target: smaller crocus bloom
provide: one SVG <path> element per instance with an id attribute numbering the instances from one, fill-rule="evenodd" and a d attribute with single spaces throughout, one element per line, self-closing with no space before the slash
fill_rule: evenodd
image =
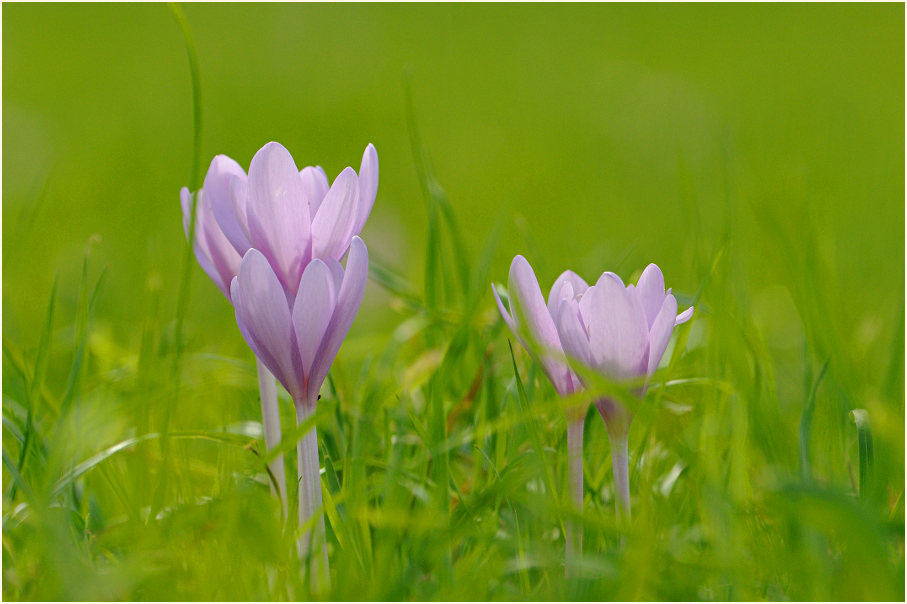
<path id="1" fill-rule="evenodd" d="M 317 259 L 310 261 L 301 276 L 297 294 L 289 299 L 280 279 L 263 253 L 255 248 L 249 249 L 243 258 L 238 275 L 233 281 L 230 289 L 238 325 L 247 343 L 290 394 L 297 406 L 310 407 L 315 406 L 319 391 L 346 334 L 351 326 L 363 298 L 368 272 L 368 251 L 363 241 L 356 235 L 351 241 L 346 268 L 333 258 Z"/>
<path id="2" fill-rule="evenodd" d="M 693 314 L 692 307 L 677 315 L 677 301 L 669 290 L 665 291 L 663 274 L 656 264 L 649 264 L 643 272 L 636 285 L 624 285 L 620 277 L 611 272 L 604 272 L 594 286 L 589 287 L 579 278 L 565 280 L 557 291 L 553 287 L 549 303 L 556 318 L 557 330 L 565 352 L 572 360 L 613 380 L 626 380 L 645 376 L 649 379 L 661 361 L 675 326 L 687 321 Z M 624 407 L 611 401 L 599 403 L 599 408 L 610 429 L 623 429 L 622 423 L 630 422 Z"/>
<path id="3" fill-rule="evenodd" d="M 593 287 L 578 279 L 565 280 L 557 291 L 553 287 L 549 304 L 556 319 L 557 330 L 564 350 L 571 361 L 613 380 L 620 381 L 645 376 L 646 382 L 641 393 L 645 391 L 649 380 L 661 361 L 675 326 L 689 320 L 693 313 L 692 307 L 677 315 L 677 301 L 669 290 L 665 291 L 663 274 L 655 264 L 648 264 L 636 285 L 625 286 L 620 277 L 611 272 L 604 272 Z M 622 403 L 603 397 L 595 402 L 606 424 L 612 448 L 612 459 L 617 495 L 616 504 L 620 515 L 629 519 L 630 510 L 629 489 L 628 434 L 633 415 Z"/>
<path id="4" fill-rule="evenodd" d="M 578 379 L 566 361 L 555 323 L 556 315 L 551 312 L 553 308 L 551 304 L 546 304 L 534 272 L 528 261 L 521 255 L 517 255 L 512 262 L 509 273 L 508 287 L 510 304 L 510 311 L 506 308 L 493 284 L 493 292 L 500 312 L 511 331 L 524 347 L 528 351 L 537 359 L 557 392 L 562 396 L 566 396 L 576 391 L 580 386 Z M 552 295 L 563 283 L 581 279 L 572 272 L 568 271 L 559 277 L 551 291 Z"/>
<path id="5" fill-rule="evenodd" d="M 496 289 L 492 287 L 499 311 L 514 335 L 539 363 L 559 395 L 565 397 L 582 389 L 582 384 L 569 366 L 558 333 L 556 325 L 558 294 L 566 284 L 585 285 L 581 278 L 571 271 L 564 272 L 556 281 L 549 294 L 549 301 L 546 303 L 533 269 L 523 256 L 517 255 L 511 263 L 508 283 L 510 312 L 504 305 Z M 582 446 L 585 412 L 587 406 L 566 408 L 567 422 L 568 469 L 568 497 L 577 510 L 582 510 L 583 492 Z M 569 521 L 567 525 L 565 539 L 567 565 L 566 570 L 568 574 L 574 572 L 576 561 L 582 550 L 582 531 L 577 521 Z"/>
<path id="6" fill-rule="evenodd" d="M 215 157 L 207 174 L 204 187 L 199 193 L 195 245 L 197 258 L 204 269 L 229 298 L 230 281 L 237 273 L 239 262 L 251 247 L 259 250 L 271 265 L 283 288 L 293 297 L 297 293 L 302 273 L 313 259 L 340 261 L 347 252 L 352 236 L 360 234 L 373 207 L 377 192 L 379 171 L 377 152 L 370 143 L 363 154 L 358 175 L 351 167 L 344 168 L 331 184 L 320 166 L 298 169 L 290 153 L 279 143 L 269 142 L 253 156 L 247 175 L 235 161 L 223 155 Z M 185 224 L 187 225 L 191 200 L 188 189 L 181 191 Z"/>

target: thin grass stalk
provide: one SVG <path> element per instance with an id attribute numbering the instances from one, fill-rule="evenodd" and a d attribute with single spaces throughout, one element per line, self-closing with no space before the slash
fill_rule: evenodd
<path id="1" fill-rule="evenodd" d="M 272 451 L 281 441 L 281 431 L 277 391 L 275 378 L 268 370 L 261 361 L 256 358 L 265 439 L 267 451 Z M 283 455 L 281 454 L 268 463 L 268 467 L 277 484 L 271 483 L 271 492 L 277 491 L 282 504 L 283 517 L 288 518 L 288 507 L 285 469 Z"/>
<path id="2" fill-rule="evenodd" d="M 309 560 L 310 589 L 316 596 L 330 589 L 330 578 L 324 519 L 322 512 L 323 505 L 322 498 L 316 427 L 314 426 L 300 439 L 297 448 L 299 527 L 305 526 L 315 514 L 319 516 L 311 529 L 302 530 L 298 537 L 297 548 L 300 561 Z M 305 404 L 296 404 L 297 426 L 310 418 L 316 409 L 315 400 Z"/>

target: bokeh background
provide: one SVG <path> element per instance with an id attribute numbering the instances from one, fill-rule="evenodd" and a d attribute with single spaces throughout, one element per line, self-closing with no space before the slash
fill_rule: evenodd
<path id="1" fill-rule="evenodd" d="M 891 500 L 903 494 L 904 206 L 904 5 L 300 5 L 190 4 L 183 7 L 196 41 L 201 75 L 202 171 L 215 154 L 228 154 L 244 166 L 268 140 L 284 143 L 300 165 L 321 164 L 332 178 L 347 164 L 357 168 L 366 143 L 375 143 L 382 165 L 378 199 L 363 235 L 376 262 L 406 278 L 417 291 L 424 281 L 427 211 L 411 144 L 414 124 L 458 219 L 466 247 L 477 253 L 493 237 L 490 279 L 505 283 L 512 255 L 523 252 L 534 266 L 544 289 L 568 266 L 590 280 L 607 268 L 631 279 L 649 262 L 659 263 L 684 305 L 716 278 L 741 310 L 740 323 L 761 345 L 771 370 L 770 386 L 790 434 L 776 438 L 795 447 L 801 409 L 819 365 L 830 362 L 815 424 L 835 452 L 814 460 L 816 471 L 832 484 L 847 485 L 845 459 L 856 460 L 856 434 L 845 420 L 847 408 L 867 407 L 874 418 Z M 84 254 L 91 282 L 104 272 L 88 339 L 89 374 L 116 381 L 133 373 L 153 329 L 165 347 L 171 333 L 185 244 L 177 195 L 191 172 L 193 130 L 191 85 L 184 41 L 171 11 L 164 4 L 3 5 L 3 339 L 26 359 L 34 358 L 54 278 L 58 280 L 56 318 L 45 382 L 63 392 L 72 358 Z M 195 265 L 185 325 L 185 349 L 204 374 L 201 353 L 252 363 L 228 303 Z M 373 281 L 344 352 L 351 373 L 368 351 L 385 344 L 401 317 L 392 295 Z M 240 411 L 255 419 L 255 401 L 176 412 L 179 425 L 217 424 Z M 893 503 L 892 514 L 900 523 L 900 562 L 903 579 L 903 503 Z M 488 321 L 495 319 L 490 290 L 482 302 Z M 693 327 L 689 343 L 693 350 L 707 339 Z M 12 379 L 4 353 L 4 398 Z"/>
<path id="2" fill-rule="evenodd" d="M 425 144 L 471 244 L 479 247 L 496 219 L 504 223 L 494 277 L 504 281 L 509 259 L 532 239 L 544 282 L 569 265 L 589 275 L 622 262 L 631 270 L 657 261 L 678 289 L 698 287 L 691 250 L 697 238 L 714 239 L 730 220 L 750 296 L 797 279 L 779 268 L 785 261 L 772 229 L 798 240 L 814 230 L 818 261 L 827 266 L 835 306 L 828 322 L 860 342 L 891 335 L 903 296 L 903 25 L 897 7 L 467 6 L 254 6 L 237 5 L 185 7 L 198 44 L 202 83 L 204 169 L 215 154 L 226 153 L 246 167 L 255 151 L 271 139 L 285 144 L 301 165 L 322 164 L 331 176 L 358 161 L 367 142 L 376 144 L 381 162 L 380 197 L 365 233 L 380 255 L 404 273 L 420 279 L 424 256 L 426 211 L 415 173 L 405 116 L 404 73 L 411 70 L 414 108 Z M 110 268 L 97 316 L 118 343 L 129 345 L 149 274 L 160 275 L 163 307 L 173 308 L 182 239 L 177 190 L 188 183 L 192 149 L 191 91 L 184 43 L 166 6 L 20 6 L 4 7 L 3 134 L 4 332 L 18 339 L 35 332 L 56 272 L 64 295 L 74 292 L 87 239 L 98 234 L 93 264 Z M 192 311 L 225 334 L 213 345 L 238 345 L 231 312 L 198 273 Z"/>

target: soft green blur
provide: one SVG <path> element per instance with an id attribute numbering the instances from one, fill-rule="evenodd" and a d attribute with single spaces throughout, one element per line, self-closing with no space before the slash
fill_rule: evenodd
<path id="1" fill-rule="evenodd" d="M 363 236 L 379 269 L 320 403 L 319 432 L 339 477 L 323 476 L 340 501 L 329 532 L 337 599 L 904 599 L 904 5 L 202 5 L 182 6 L 198 47 L 202 97 L 201 174 L 215 154 L 226 153 L 244 166 L 268 140 L 284 143 L 300 165 L 321 164 L 332 178 L 374 142 L 382 166 L 378 198 Z M 178 194 L 192 167 L 192 98 L 185 42 L 167 5 L 5 4 L 3 11 L 3 599 L 255 599 L 303 597 L 288 536 L 280 534 L 279 506 L 268 497 L 259 461 L 247 448 L 261 430 L 253 360 L 236 327 L 231 307 L 194 262 L 179 365 L 173 340 L 180 273 L 185 251 Z M 647 262 L 659 263 L 684 308 L 696 300 L 694 321 L 678 330 L 665 380 L 694 380 L 652 389 L 631 433 L 634 531 L 623 539 L 615 532 L 608 446 L 598 414 L 588 415 L 586 437 L 586 576 L 565 582 L 558 520 L 569 515 L 539 478 L 546 458 L 559 482 L 564 472 L 564 420 L 546 380 L 521 349 L 514 352 L 532 407 L 521 412 L 510 355 L 488 283 L 507 283 L 508 263 L 519 252 L 532 262 L 545 293 L 559 272 L 570 267 L 591 281 L 605 269 L 634 280 Z M 848 412 L 867 409 L 874 443 L 873 477 L 860 497 L 859 436 Z M 65 474 L 106 447 L 164 430 L 184 436 L 138 442 L 69 482 Z M 32 492 L 8 497 L 29 407 L 34 431 L 21 476 Z M 440 194 L 419 179 L 442 186 L 458 223 L 462 248 L 437 224 Z M 493 424 L 527 415 L 541 427 L 547 456 L 536 456 L 526 425 Z M 52 327 L 41 344 L 54 279 L 57 283 Z M 430 155 L 430 174 L 417 168 L 414 146 Z M 427 250 L 442 246 L 442 266 L 426 266 Z M 469 284 L 453 273 L 463 257 L 469 262 Z M 88 300 L 103 272 L 95 305 Z"/>

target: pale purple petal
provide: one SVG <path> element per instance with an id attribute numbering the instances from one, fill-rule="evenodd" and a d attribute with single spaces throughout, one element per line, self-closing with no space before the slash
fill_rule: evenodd
<path id="1" fill-rule="evenodd" d="M 513 319 L 520 328 L 525 330 L 525 335 L 532 345 L 549 354 L 553 351 L 561 351 L 560 342 L 554 322 L 549 312 L 532 268 L 523 256 L 517 255 L 512 262 L 509 275 L 509 283 L 510 305 Z"/>
<path id="2" fill-rule="evenodd" d="M 659 312 L 654 321 L 649 334 L 649 353 L 647 365 L 647 373 L 650 377 L 657 368 L 666 349 L 672 333 L 677 309 L 677 302 L 673 295 L 667 295 Z"/>
<path id="3" fill-rule="evenodd" d="M 240 331 L 243 337 L 258 359 L 262 361 L 272 374 L 276 376 L 281 372 L 280 365 L 270 351 L 257 340 L 254 334 L 245 323 L 243 319 L 245 312 L 239 312 L 234 304 L 236 320 Z M 230 289 L 231 298 L 242 300 L 242 295 L 238 290 L 238 276 L 233 278 Z M 282 374 L 277 378 L 286 388 L 285 378 Z"/>
<path id="4" fill-rule="evenodd" d="M 360 202 L 357 211 L 357 219 L 352 234 L 359 234 L 367 221 L 376 199 L 379 177 L 379 169 L 378 156 L 375 148 L 370 142 L 366 148 L 363 155 L 358 176 L 359 180 L 359 196 Z"/>
<path id="5" fill-rule="evenodd" d="M 593 302 L 601 292 L 601 289 L 594 286 L 587 288 L 578 301 L 578 307 L 581 321 L 583 325 L 584 329 L 588 330 L 591 324 L 593 316 L 592 308 Z"/>
<path id="6" fill-rule="evenodd" d="M 563 395 L 573 391 L 575 386 L 572 374 L 566 361 L 557 328 L 541 293 L 534 271 L 523 256 L 519 255 L 513 259 L 509 276 L 510 305 L 514 322 L 517 326 L 521 341 L 528 351 L 536 357 L 557 391 Z"/>
<path id="7" fill-rule="evenodd" d="M 365 290 L 368 274 L 368 252 L 364 242 L 356 235 L 352 240 L 342 283 L 338 293 L 335 310 L 315 357 L 311 371 L 308 376 L 308 385 L 307 392 L 308 400 L 314 402 L 345 337 L 351 326 L 361 303 Z"/>
<path id="8" fill-rule="evenodd" d="M 314 357 L 320 345 L 334 311 L 336 300 L 336 294 L 333 275 L 325 263 L 315 258 L 306 268 L 301 278 L 299 289 L 292 311 L 292 319 L 298 345 L 303 373 L 307 376 L 311 369 Z"/>
<path id="9" fill-rule="evenodd" d="M 313 257 L 341 259 L 348 248 L 355 224 L 357 208 L 359 204 L 359 192 L 358 179 L 353 168 L 345 168 L 335 180 L 312 221 Z"/>
<path id="10" fill-rule="evenodd" d="M 596 285 L 600 283 L 604 278 L 608 278 L 620 285 L 622 287 L 624 287 L 624 284 L 621 278 L 616 273 L 609 271 L 605 271 L 600 277 Z"/>
<path id="11" fill-rule="evenodd" d="M 335 292 L 339 292 L 343 280 L 344 270 L 339 261 L 332 258 L 323 259 L 323 261 L 329 269 L 333 278 L 334 290 Z"/>
<path id="12" fill-rule="evenodd" d="M 310 258 L 311 240 L 311 220 L 307 203 L 305 203 L 301 178 L 290 153 L 279 143 L 271 142 L 258 151 L 252 160 L 248 175 L 249 196 L 247 210 L 249 230 L 252 245 L 262 253 L 272 265 L 283 286 L 295 296 L 302 271 Z"/>
<path id="13" fill-rule="evenodd" d="M 573 295 L 580 296 L 588 289 L 588 285 L 581 277 L 571 270 L 566 270 L 555 281 L 550 290 L 548 300 L 548 307 L 549 313 L 553 318 L 557 317 L 557 313 L 560 302 L 563 298 L 563 289 L 565 284 L 571 284 Z"/>
<path id="14" fill-rule="evenodd" d="M 222 232 L 213 215 L 210 197 L 204 188 L 198 194 L 196 233 L 196 237 L 201 246 L 206 252 L 219 276 L 214 282 L 228 296 L 228 288 L 234 276 L 238 274 L 241 258 Z"/>
<path id="15" fill-rule="evenodd" d="M 230 282 L 238 271 L 240 258 L 228 243 L 219 229 L 211 213 L 210 205 L 203 189 L 197 194 L 196 211 L 195 238 L 193 245 L 193 251 L 196 258 L 203 270 L 227 298 L 230 299 Z M 192 196 L 188 189 L 184 187 L 180 192 L 183 215 L 184 230 L 188 239 L 189 222 L 192 203 Z"/>
<path id="16" fill-rule="evenodd" d="M 684 323 L 690 319 L 693 315 L 694 307 L 691 306 L 680 314 L 678 314 L 675 320 L 675 326 Z"/>
<path id="17" fill-rule="evenodd" d="M 591 360 L 588 337 L 580 319 L 578 305 L 575 300 L 565 300 L 560 303 L 557 315 L 558 319 L 557 328 L 560 342 L 567 357 L 571 362 L 578 363 L 585 368 L 590 368 Z"/>
<path id="18" fill-rule="evenodd" d="M 492 289 L 499 310 L 505 322 L 508 326 L 515 336 L 519 337 L 516 323 L 510 313 L 504 305 L 493 283 L 492 285 Z"/>
<path id="19" fill-rule="evenodd" d="M 309 205 L 310 215 L 315 216 L 323 200 L 330 188 L 327 177 L 323 169 L 319 166 L 311 167 L 304 167 L 300 174 L 305 197 Z"/>
<path id="20" fill-rule="evenodd" d="M 651 327 L 661 309 L 665 299 L 665 287 L 664 278 L 662 272 L 658 266 L 654 264 L 649 264 L 644 270 L 639 279 L 637 285 L 641 303 L 646 316 L 648 326 Z"/>
<path id="21" fill-rule="evenodd" d="M 212 161 L 206 175 L 203 189 L 208 199 L 214 218 L 227 239 L 241 256 L 250 246 L 246 232 L 246 202 L 244 197 L 237 199 L 234 194 L 234 188 L 233 179 L 246 182 L 246 175 L 242 168 L 232 159 L 224 155 L 217 155 Z"/>
<path id="22" fill-rule="evenodd" d="M 648 347 L 648 327 L 644 313 L 637 296 L 623 288 L 619 279 L 605 272 L 594 287 L 589 289 L 583 299 L 590 297 L 589 318 L 590 347 L 592 362 L 603 374 L 615 379 L 624 379 L 645 373 Z"/>
<path id="23" fill-rule="evenodd" d="M 264 255 L 253 248 L 244 256 L 239 273 L 231 289 L 237 321 L 248 344 L 268 368 L 281 382 L 294 398 L 304 394 L 302 377 L 298 362 L 298 351 L 294 342 L 290 311 L 282 285 Z"/>

